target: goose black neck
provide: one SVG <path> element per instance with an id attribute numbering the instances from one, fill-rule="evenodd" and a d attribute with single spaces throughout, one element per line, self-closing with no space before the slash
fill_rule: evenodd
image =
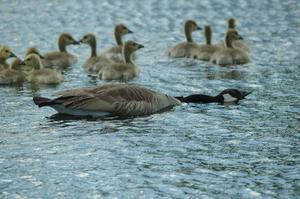
<path id="1" fill-rule="evenodd" d="M 221 98 L 223 97 L 219 95 L 217 96 L 211 96 L 199 94 L 193 94 L 195 95 L 190 95 L 186 97 L 175 97 L 182 102 L 189 103 L 222 103 L 223 98 Z"/>

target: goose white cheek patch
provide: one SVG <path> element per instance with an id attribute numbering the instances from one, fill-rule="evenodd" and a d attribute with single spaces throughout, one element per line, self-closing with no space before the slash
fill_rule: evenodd
<path id="1" fill-rule="evenodd" d="M 224 101 L 225 103 L 234 102 L 238 99 L 233 97 L 229 94 L 223 94 Z"/>

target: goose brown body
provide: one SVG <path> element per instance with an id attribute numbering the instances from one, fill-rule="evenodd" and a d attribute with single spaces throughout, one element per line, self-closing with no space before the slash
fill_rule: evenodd
<path id="1" fill-rule="evenodd" d="M 39 106 L 49 106 L 61 113 L 76 115 L 84 115 L 97 116 L 105 114 L 110 114 L 124 116 L 140 116 L 152 114 L 180 104 L 181 102 L 175 98 L 169 96 L 149 89 L 133 85 L 123 84 L 107 84 L 92 88 L 74 89 L 63 91 L 55 94 L 60 96 L 54 99 L 40 98 L 38 97 L 34 98 L 34 102 Z"/>

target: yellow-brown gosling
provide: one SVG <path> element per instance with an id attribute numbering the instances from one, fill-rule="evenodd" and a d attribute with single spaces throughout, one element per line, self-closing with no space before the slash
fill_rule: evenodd
<path id="1" fill-rule="evenodd" d="M 91 50 L 91 54 L 87 61 L 85 62 L 83 66 L 86 71 L 90 72 L 94 72 L 98 73 L 102 68 L 112 64 L 115 63 L 103 55 L 97 55 L 97 44 L 96 37 L 94 34 L 90 33 L 88 33 L 81 38 L 80 42 L 86 44 L 90 46 Z"/>
<path id="2" fill-rule="evenodd" d="M 51 67 L 53 66 L 61 68 L 66 68 L 76 63 L 78 61 L 77 60 L 76 56 L 69 53 L 66 48 L 69 45 L 76 45 L 81 44 L 73 38 L 69 33 L 61 33 L 58 40 L 58 45 L 59 51 L 55 51 L 53 52 L 47 53 L 44 55 L 45 67 Z"/>
<path id="3" fill-rule="evenodd" d="M 242 38 L 235 29 L 229 29 L 226 34 L 225 36 L 224 43 L 225 48 L 222 48 L 215 52 L 212 56 L 210 62 L 215 63 L 222 66 L 233 65 L 244 64 L 249 62 L 249 58 L 248 53 L 247 53 L 240 49 L 233 46 L 233 42 L 242 39 Z"/>
<path id="4" fill-rule="evenodd" d="M 20 66 L 22 65 L 22 61 L 20 58 L 16 57 L 13 61 L 8 69 L 5 69 L 0 72 L 0 84 L 20 84 L 24 82 L 26 78 L 26 76 L 21 67 Z"/>
<path id="5" fill-rule="evenodd" d="M 197 30 L 201 30 L 201 29 L 197 24 L 196 22 L 192 20 L 189 20 L 185 22 L 184 28 L 186 39 L 188 41 L 180 43 L 170 49 L 168 53 L 169 56 L 175 58 L 181 58 L 185 57 L 192 58 L 192 54 L 195 49 L 197 49 L 198 45 L 194 41 L 192 37 L 192 32 Z"/>
<path id="6" fill-rule="evenodd" d="M 138 76 L 139 72 L 139 68 L 134 63 L 132 59 L 132 56 L 135 51 L 139 49 L 145 47 L 133 41 L 130 40 L 126 42 L 125 43 L 123 47 L 123 56 L 124 58 L 123 63 L 116 63 L 101 69 L 98 74 L 99 79 L 106 80 L 128 80 Z"/>
<path id="7" fill-rule="evenodd" d="M 39 56 L 35 54 L 30 54 L 23 61 L 25 65 L 30 66 L 32 67 L 32 71 L 30 71 L 27 75 L 27 80 L 32 83 L 41 84 L 56 84 L 61 83 L 64 79 L 63 75 L 55 70 L 53 69 L 48 68 L 44 68 L 42 64 Z"/>
<path id="8" fill-rule="evenodd" d="M 7 69 L 9 68 L 9 64 L 7 63 L 7 59 L 14 57 L 16 57 L 16 56 L 12 51 L 12 50 L 9 46 L 3 45 L 4 46 L 0 46 L 0 71 L 5 70 L 3 69 Z"/>
<path id="9" fill-rule="evenodd" d="M 217 45 L 213 45 L 211 39 L 212 41 L 212 30 L 210 26 L 205 26 L 204 30 L 205 44 L 199 45 L 195 52 L 195 54 L 193 54 L 193 58 L 200 59 L 200 60 L 209 61 L 211 57 L 219 48 Z"/>

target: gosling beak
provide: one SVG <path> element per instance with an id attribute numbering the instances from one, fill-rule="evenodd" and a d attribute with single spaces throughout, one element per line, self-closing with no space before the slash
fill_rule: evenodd
<path id="1" fill-rule="evenodd" d="M 22 61 L 21 60 L 20 65 L 26 65 L 24 61 Z"/>
<path id="2" fill-rule="evenodd" d="M 80 45 L 80 42 L 74 40 L 73 44 L 76 45 Z"/>
<path id="3" fill-rule="evenodd" d="M 144 46 L 140 44 L 138 44 L 138 49 L 143 48 L 144 48 Z"/>
<path id="4" fill-rule="evenodd" d="M 83 39 L 81 39 L 80 38 L 79 43 L 83 43 Z"/>
<path id="5" fill-rule="evenodd" d="M 134 33 L 134 32 L 128 29 L 128 34 L 130 34 Z"/>
<path id="6" fill-rule="evenodd" d="M 9 57 L 13 58 L 11 57 L 17 57 L 12 51 Z"/>
<path id="7" fill-rule="evenodd" d="M 239 35 L 239 40 L 243 40 L 244 38 L 243 37 Z"/>
<path id="8" fill-rule="evenodd" d="M 196 30 L 202 30 L 202 28 L 198 26 L 197 26 Z"/>
<path id="9" fill-rule="evenodd" d="M 38 55 L 41 59 L 45 59 L 45 57 L 43 55 L 39 54 Z"/>

